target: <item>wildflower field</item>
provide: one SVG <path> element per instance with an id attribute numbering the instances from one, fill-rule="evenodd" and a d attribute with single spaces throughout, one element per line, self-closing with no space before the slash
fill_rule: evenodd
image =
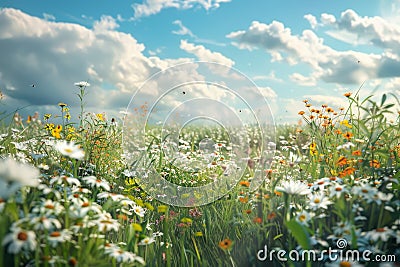
<path id="1" fill-rule="evenodd" d="M 15 113 L 10 123 L 5 123 L 6 114 L 1 114 L 0 144 L 0 266 L 341 266 L 396 266 L 400 260 L 400 116 L 395 104 L 399 104 L 395 95 L 388 95 L 360 99 L 358 93 L 347 93 L 348 106 L 336 110 L 326 105 L 316 106 L 304 99 L 304 109 L 299 112 L 300 124 L 276 126 L 275 135 L 266 137 L 249 127 L 246 131 L 251 147 L 239 180 L 226 194 L 209 204 L 198 206 L 181 206 L 167 205 L 151 194 L 151 188 L 141 188 L 142 173 L 127 162 L 121 122 L 116 118 L 110 118 L 100 110 L 97 114 L 85 112 L 83 104 L 79 118 L 71 118 L 69 103 L 58 103 L 59 114 L 34 114 L 24 119 Z M 137 144 L 137 154 L 129 155 L 130 159 L 146 153 L 158 174 L 167 181 L 183 187 L 195 187 L 215 182 L 223 178 L 229 168 L 233 150 L 225 133 L 199 126 L 181 134 L 177 145 L 180 157 L 170 159 L 158 127 L 151 128 L 144 144 Z M 268 169 L 261 170 L 263 179 L 262 185 L 252 191 L 250 186 L 255 174 L 255 164 L 262 159 L 256 145 L 266 141 L 273 149 Z M 329 250 L 368 252 L 368 258 L 329 257 L 325 252 Z M 318 260 L 294 259 L 295 251 L 300 255 L 302 251 L 313 251 Z M 201 154 L 199 142 L 205 137 L 215 140 L 213 144 L 203 143 Z M 85 93 L 85 84 L 79 84 L 81 103 Z M 147 113 L 145 104 L 137 116 Z M 279 254 L 270 251 L 287 251 Z"/>

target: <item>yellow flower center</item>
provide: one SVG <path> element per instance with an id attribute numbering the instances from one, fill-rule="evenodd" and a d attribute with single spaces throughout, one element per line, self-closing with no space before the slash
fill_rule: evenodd
<path id="1" fill-rule="evenodd" d="M 73 152 L 74 151 L 70 148 L 65 148 L 64 151 L 69 154 Z"/>

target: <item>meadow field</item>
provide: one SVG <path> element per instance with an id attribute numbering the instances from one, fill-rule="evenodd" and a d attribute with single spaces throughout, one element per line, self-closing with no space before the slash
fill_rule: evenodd
<path id="1" fill-rule="evenodd" d="M 242 157 L 240 176 L 225 188 L 222 196 L 206 205 L 195 205 L 196 199 L 210 193 L 200 190 L 188 199 L 185 205 L 169 205 L 161 201 L 163 196 L 152 193 L 157 184 L 146 184 L 146 167 L 152 168 L 163 179 L 182 188 L 205 186 L 214 183 L 221 187 L 226 181 L 227 171 L 235 167 L 233 159 L 239 152 L 231 146 L 228 134 L 209 127 L 198 126 L 181 133 L 176 144 L 166 143 L 160 128 L 150 128 L 144 142 L 136 144 L 133 137 L 129 148 L 137 153 L 126 154 L 121 121 L 102 113 L 86 113 L 83 106 L 79 118 L 71 118 L 69 103 L 58 103 L 59 114 L 33 114 L 24 118 L 17 114 L 0 114 L 0 266 L 266 266 L 398 266 L 400 258 L 400 114 L 396 107 L 400 102 L 395 95 L 384 95 L 360 99 L 358 93 L 347 93 L 341 97 L 348 99 L 348 106 L 336 109 L 326 105 L 318 106 L 302 98 L 304 108 L 298 112 L 299 123 L 291 125 L 276 125 L 275 136 L 264 136 L 249 126 L 240 137 L 250 142 L 249 152 Z M 260 144 L 267 141 L 270 146 L 268 168 L 261 169 L 262 184 L 254 190 L 251 186 L 259 163 L 263 157 Z M 146 155 L 146 161 L 138 167 L 141 155 Z M 147 110 L 144 105 L 138 116 L 145 115 Z M 173 158 L 168 151 L 169 147 L 174 147 Z M 199 142 L 208 138 L 214 143 Z M 11 122 L 4 122 L 11 116 Z"/>

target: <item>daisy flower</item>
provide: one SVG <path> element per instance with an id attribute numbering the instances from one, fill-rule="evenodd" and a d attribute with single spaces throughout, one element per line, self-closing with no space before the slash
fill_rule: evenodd
<path id="1" fill-rule="evenodd" d="M 103 212 L 95 222 L 98 227 L 100 231 L 107 232 L 113 230 L 117 232 L 119 229 L 120 224 L 119 223 L 118 221 L 112 218 L 111 214 L 110 214 L 107 212 Z"/>
<path id="2" fill-rule="evenodd" d="M 97 193 L 97 198 L 101 199 L 106 198 L 106 199 L 110 198 L 114 201 L 117 202 L 121 200 L 126 199 L 126 196 L 119 194 L 107 192 L 102 192 L 98 194 Z"/>
<path id="3" fill-rule="evenodd" d="M 91 84 L 85 81 L 81 81 L 79 82 L 75 82 L 74 85 L 80 88 L 89 87 L 90 85 Z"/>
<path id="4" fill-rule="evenodd" d="M 320 209 L 328 209 L 328 205 L 332 204 L 332 202 L 327 198 L 323 192 L 316 192 L 310 196 L 310 205 L 311 209 L 315 210 Z"/>
<path id="5" fill-rule="evenodd" d="M 33 229 L 36 230 L 50 230 L 59 229 L 62 227 L 61 224 L 58 219 L 44 216 L 39 216 L 31 219 L 31 221 L 33 225 Z"/>
<path id="6" fill-rule="evenodd" d="M 81 160 L 84 158 L 84 152 L 80 147 L 79 145 L 75 145 L 73 141 L 69 142 L 64 140 L 62 141 L 58 141 L 55 145 L 56 150 L 58 150 L 62 155 L 67 156 L 74 159 Z"/>
<path id="7" fill-rule="evenodd" d="M 306 195 L 311 193 L 311 192 L 307 185 L 299 181 L 298 181 L 288 180 L 290 181 L 286 181 L 282 182 L 281 186 L 277 186 L 276 189 L 276 191 L 280 192 L 284 192 L 290 195 Z"/>
<path id="8" fill-rule="evenodd" d="M 337 150 L 342 150 L 340 149 L 349 150 L 353 147 L 355 147 L 355 146 L 352 142 L 348 142 L 342 145 L 339 145 L 337 148 Z"/>
<path id="9" fill-rule="evenodd" d="M 155 242 L 155 241 L 154 237 L 146 237 L 142 239 L 138 244 L 139 245 L 148 245 L 154 242 Z"/>
<path id="10" fill-rule="evenodd" d="M 80 181 L 76 178 L 70 177 L 63 175 L 61 176 L 53 176 L 50 181 L 50 184 L 61 184 L 74 185 L 80 187 L 81 185 Z"/>
<path id="11" fill-rule="evenodd" d="M 110 186 L 108 182 L 102 179 L 99 179 L 94 176 L 86 176 L 88 177 L 84 177 L 83 180 L 92 187 L 100 188 L 100 187 L 106 190 L 106 191 L 110 191 Z"/>
<path id="12" fill-rule="evenodd" d="M 98 204 L 87 201 L 83 201 L 85 200 L 85 198 L 72 202 L 74 204 L 69 207 L 69 215 L 73 218 L 77 219 L 80 218 L 84 218 L 89 215 L 94 215 L 103 213 L 102 212 L 102 207 Z"/>
<path id="13" fill-rule="evenodd" d="M 44 215 L 44 216 L 57 215 L 61 214 L 64 210 L 64 206 L 58 202 L 53 201 L 50 199 L 43 199 L 41 204 L 34 207 L 32 211 L 35 213 L 38 213 Z"/>
<path id="14" fill-rule="evenodd" d="M 315 181 L 311 187 L 311 188 L 313 191 L 317 191 L 318 190 L 323 191 L 325 188 L 326 187 L 330 185 L 331 181 L 328 177 L 323 177 L 325 178 L 321 178 Z"/>
<path id="15" fill-rule="evenodd" d="M 104 247 L 105 253 L 106 254 L 113 258 L 118 262 L 138 262 L 144 266 L 145 262 L 143 258 L 131 252 L 125 251 L 118 246 L 114 244 L 107 243 Z"/>
<path id="16" fill-rule="evenodd" d="M 334 225 L 332 228 L 335 235 L 336 236 L 351 236 L 351 230 L 353 226 L 350 222 L 346 221 L 344 222 L 338 222 L 335 227 Z"/>
<path id="17" fill-rule="evenodd" d="M 85 194 L 90 194 L 92 193 L 91 190 L 88 189 L 83 187 L 79 187 L 73 186 L 72 189 L 72 193 Z"/>
<path id="18" fill-rule="evenodd" d="M 309 222 L 311 218 L 311 214 L 309 212 L 305 211 L 303 211 L 299 212 L 296 216 L 296 221 L 297 221 L 301 224 L 306 225 L 304 226 L 308 226 L 308 222 Z"/>
<path id="19" fill-rule="evenodd" d="M 54 231 L 49 234 L 47 238 L 47 239 L 49 242 L 49 243 L 53 248 L 58 246 L 61 243 L 63 243 L 67 241 L 70 241 L 72 237 L 70 230 L 66 229 L 61 230 L 63 231 Z"/>
<path id="20" fill-rule="evenodd" d="M 329 197 L 333 197 L 336 196 L 336 198 L 340 198 L 342 194 L 344 194 L 348 192 L 348 191 L 344 186 L 337 184 L 332 186 L 331 185 L 330 190 Z"/>
<path id="21" fill-rule="evenodd" d="M 394 234 L 393 230 L 392 230 L 387 227 L 382 227 L 384 228 L 379 228 L 366 232 L 365 237 L 366 238 L 375 242 L 379 240 L 382 240 L 383 242 L 387 242 L 390 237 L 394 235 Z"/>
<path id="22" fill-rule="evenodd" d="M 131 252 L 120 249 L 118 250 L 116 249 L 111 252 L 108 255 L 113 258 L 118 262 L 125 262 L 127 263 L 136 261 L 142 264 L 146 263 L 142 260 L 144 259 Z"/>
<path id="23" fill-rule="evenodd" d="M 136 205 L 130 210 L 136 213 L 139 217 L 143 217 L 145 214 L 145 209 L 137 205 Z"/>
<path id="24" fill-rule="evenodd" d="M 38 176 L 39 178 L 40 173 L 38 169 L 30 165 L 18 162 L 11 158 L 7 158 L 0 161 L 0 180 L 3 180 L 7 182 L 16 182 L 23 186 L 28 186 L 37 187 L 39 184 Z"/>
<path id="25" fill-rule="evenodd" d="M 136 205 L 135 202 L 129 199 L 126 198 L 119 201 L 121 208 L 116 210 L 116 211 L 120 211 L 128 215 L 132 215 L 131 209 L 129 208 L 135 208 Z"/>
<path id="26" fill-rule="evenodd" d="M 21 251 L 33 251 L 35 250 L 37 245 L 36 236 L 34 232 L 32 231 L 24 230 L 18 227 L 12 227 L 11 230 L 12 232 L 6 235 L 3 240 L 2 243 L 3 247 L 8 245 L 8 250 L 7 248 L 8 253 L 15 254 L 19 253 Z"/>

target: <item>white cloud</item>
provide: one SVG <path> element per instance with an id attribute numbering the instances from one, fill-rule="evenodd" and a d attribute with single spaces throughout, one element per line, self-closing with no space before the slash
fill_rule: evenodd
<path id="1" fill-rule="evenodd" d="M 349 43 L 358 43 L 369 44 L 386 49 L 388 49 L 400 53 L 400 26 L 398 23 L 394 23 L 379 16 L 370 17 L 366 16 L 362 17 L 358 15 L 355 11 L 349 9 L 341 13 L 340 17 L 336 19 L 333 15 L 325 14 L 321 14 L 321 22 L 323 26 L 328 26 L 332 27 L 331 36 L 336 37 L 342 36 L 341 41 L 345 40 Z M 340 33 L 347 33 L 344 39 L 342 34 L 333 34 L 334 30 L 338 31 Z"/>
<path id="2" fill-rule="evenodd" d="M 318 24 L 317 21 L 316 17 L 310 14 L 306 14 L 304 17 L 310 24 L 311 28 L 314 29 L 316 28 Z"/>
<path id="3" fill-rule="evenodd" d="M 336 21 L 336 20 L 335 16 L 330 14 L 325 13 L 321 13 L 321 19 L 320 17 L 322 24 L 326 25 L 330 24 L 334 24 Z"/>
<path id="4" fill-rule="evenodd" d="M 195 45 L 186 41 L 187 40 L 181 40 L 180 47 L 180 48 L 188 53 L 195 55 L 200 61 L 204 61 L 220 63 L 229 67 L 232 67 L 235 63 L 234 61 L 226 57 L 225 56 L 218 52 L 214 52 L 208 49 L 201 45 Z"/>
<path id="5" fill-rule="evenodd" d="M 155 50 L 149 50 L 148 52 L 150 56 L 155 56 L 161 53 L 162 53 L 163 49 L 163 47 L 158 47 L 160 48 L 156 48 Z"/>
<path id="6" fill-rule="evenodd" d="M 114 30 L 118 28 L 119 26 L 114 18 L 110 16 L 108 16 L 102 15 L 100 21 L 95 21 L 93 25 L 93 29 L 98 32 Z"/>
<path id="7" fill-rule="evenodd" d="M 179 26 L 179 30 L 173 31 L 172 32 L 173 34 L 180 35 L 188 35 L 192 37 L 196 37 L 195 36 L 188 28 L 184 26 L 180 20 L 176 20 L 172 23 Z"/>
<path id="8" fill-rule="evenodd" d="M 89 110 L 96 110 L 100 108 L 105 111 L 116 110 L 126 107 L 131 96 L 144 81 L 153 74 L 174 64 L 189 60 L 188 59 L 170 60 L 164 60 L 154 57 L 149 58 L 143 55 L 145 47 L 129 34 L 115 31 L 118 25 L 112 17 L 104 16 L 95 23 L 92 30 L 76 24 L 47 21 L 24 13 L 15 9 L 5 8 L 0 10 L 0 40 L 2 49 L 0 51 L 0 87 L 8 100 L 13 99 L 16 108 L 28 104 L 31 110 L 37 110 L 41 112 L 50 106 L 62 101 L 72 106 L 78 105 L 77 92 L 74 83 L 81 80 L 87 80 L 93 85 L 88 89 L 88 96 L 85 107 Z"/>
<path id="9" fill-rule="evenodd" d="M 138 19 L 139 18 L 148 16 L 153 15 L 159 13 L 163 9 L 169 8 L 184 9 L 188 9 L 196 7 L 200 7 L 206 9 L 204 10 L 209 10 L 213 8 L 219 8 L 221 3 L 230 2 L 232 0 L 145 0 L 140 4 L 136 3 L 132 5 L 134 12 L 134 18 Z"/>
<path id="10" fill-rule="evenodd" d="M 228 94 L 222 90 L 216 91 L 216 87 L 200 89 L 197 84 L 189 84 L 194 81 L 201 82 L 210 79 L 210 84 L 217 83 L 224 88 L 236 88 L 240 85 L 249 85 L 249 81 L 236 79 L 238 75 L 231 67 L 235 63 L 220 53 L 211 51 L 200 45 L 196 45 L 183 41 L 180 47 L 200 60 L 217 62 L 221 64 L 201 66 L 191 58 L 162 59 L 156 56 L 145 57 L 145 46 L 137 41 L 132 35 L 117 31 L 118 25 L 112 17 L 104 16 L 94 24 L 92 29 L 74 24 L 49 21 L 32 16 L 15 9 L 0 9 L 0 41 L 2 49 L 0 51 L 0 87 L 5 96 L 6 110 L 11 111 L 26 105 L 30 106 L 22 111 L 27 115 L 37 111 L 42 114 L 59 112 L 58 102 L 66 102 L 70 107 L 74 119 L 79 111 L 79 102 L 76 96 L 78 89 L 73 84 L 78 81 L 88 81 L 91 85 L 87 90 L 85 111 L 106 112 L 109 118 L 121 110 L 125 110 L 134 93 L 138 92 L 131 104 L 131 108 L 139 107 L 147 101 L 151 104 L 157 103 L 157 99 L 162 98 L 164 93 L 168 93 L 161 105 L 156 105 L 159 110 L 170 111 L 172 105 L 178 104 L 179 97 L 197 97 L 202 96 L 211 99 L 229 101 L 226 103 L 236 105 L 235 101 L 229 100 L 233 93 Z M 188 91 L 184 96 L 179 90 L 181 85 Z M 218 114 L 218 110 L 205 109 L 211 113 Z M 168 92 L 171 88 L 176 88 L 175 95 Z M 205 110 L 203 105 L 197 108 Z"/>
<path id="11" fill-rule="evenodd" d="M 226 46 L 226 44 L 222 43 L 212 40 L 201 38 L 200 38 L 194 34 L 191 30 L 184 25 L 183 25 L 182 21 L 178 20 L 176 20 L 172 22 L 174 23 L 172 24 L 180 26 L 179 27 L 179 29 L 177 30 L 172 31 L 173 34 L 185 36 L 186 35 L 192 38 L 194 42 L 199 43 L 209 44 L 219 46 Z"/>
<path id="12" fill-rule="evenodd" d="M 303 86 L 315 86 L 316 84 L 316 80 L 315 78 L 311 76 L 312 77 L 307 77 L 302 75 L 298 73 L 294 73 L 290 75 L 290 79 L 296 83 Z"/>
<path id="13" fill-rule="evenodd" d="M 277 77 L 276 78 L 276 74 L 275 71 L 271 71 L 268 75 L 258 75 L 251 78 L 256 81 L 259 80 L 268 80 L 278 82 L 283 82 L 283 80 Z"/>
<path id="14" fill-rule="evenodd" d="M 44 19 L 49 21 L 53 20 L 54 21 L 56 19 L 55 16 L 47 13 L 43 13 L 43 17 Z"/>
<path id="15" fill-rule="evenodd" d="M 277 95 L 275 91 L 270 87 L 261 87 L 259 86 L 258 88 L 262 95 L 264 97 L 268 99 L 273 99 L 277 98 Z"/>
<path id="16" fill-rule="evenodd" d="M 276 21 L 266 24 L 255 21 L 253 21 L 247 30 L 241 30 L 233 32 L 227 35 L 239 49 L 263 49 L 271 55 L 271 61 L 285 61 L 292 66 L 301 63 L 305 63 L 311 67 L 311 72 L 309 78 L 295 73 L 291 76 L 292 80 L 298 81 L 301 84 L 313 85 L 320 80 L 331 83 L 335 83 L 360 84 L 366 80 L 385 77 L 395 77 L 399 75 L 398 69 L 400 68 L 399 50 L 395 48 L 400 38 L 399 26 L 391 24 L 379 18 L 375 18 L 371 19 L 358 17 L 353 11 L 347 11 L 342 14 L 342 18 L 339 22 L 329 15 L 324 15 L 324 23 L 328 22 L 334 25 L 348 25 L 346 26 L 341 26 L 341 30 L 348 28 L 347 32 L 353 34 L 358 33 L 361 39 L 362 28 L 368 32 L 367 36 L 374 45 L 384 47 L 393 45 L 393 49 L 388 50 L 380 54 L 369 54 L 350 50 L 346 51 L 338 51 L 325 44 L 323 39 L 319 37 L 312 30 L 304 30 L 301 35 L 296 35 L 292 34 L 291 29 L 286 27 L 283 23 Z M 376 21 L 378 27 L 373 31 L 374 25 L 371 23 Z M 384 32 L 388 32 L 388 35 L 381 35 L 379 28 Z M 376 39 L 372 39 L 373 35 Z"/>

